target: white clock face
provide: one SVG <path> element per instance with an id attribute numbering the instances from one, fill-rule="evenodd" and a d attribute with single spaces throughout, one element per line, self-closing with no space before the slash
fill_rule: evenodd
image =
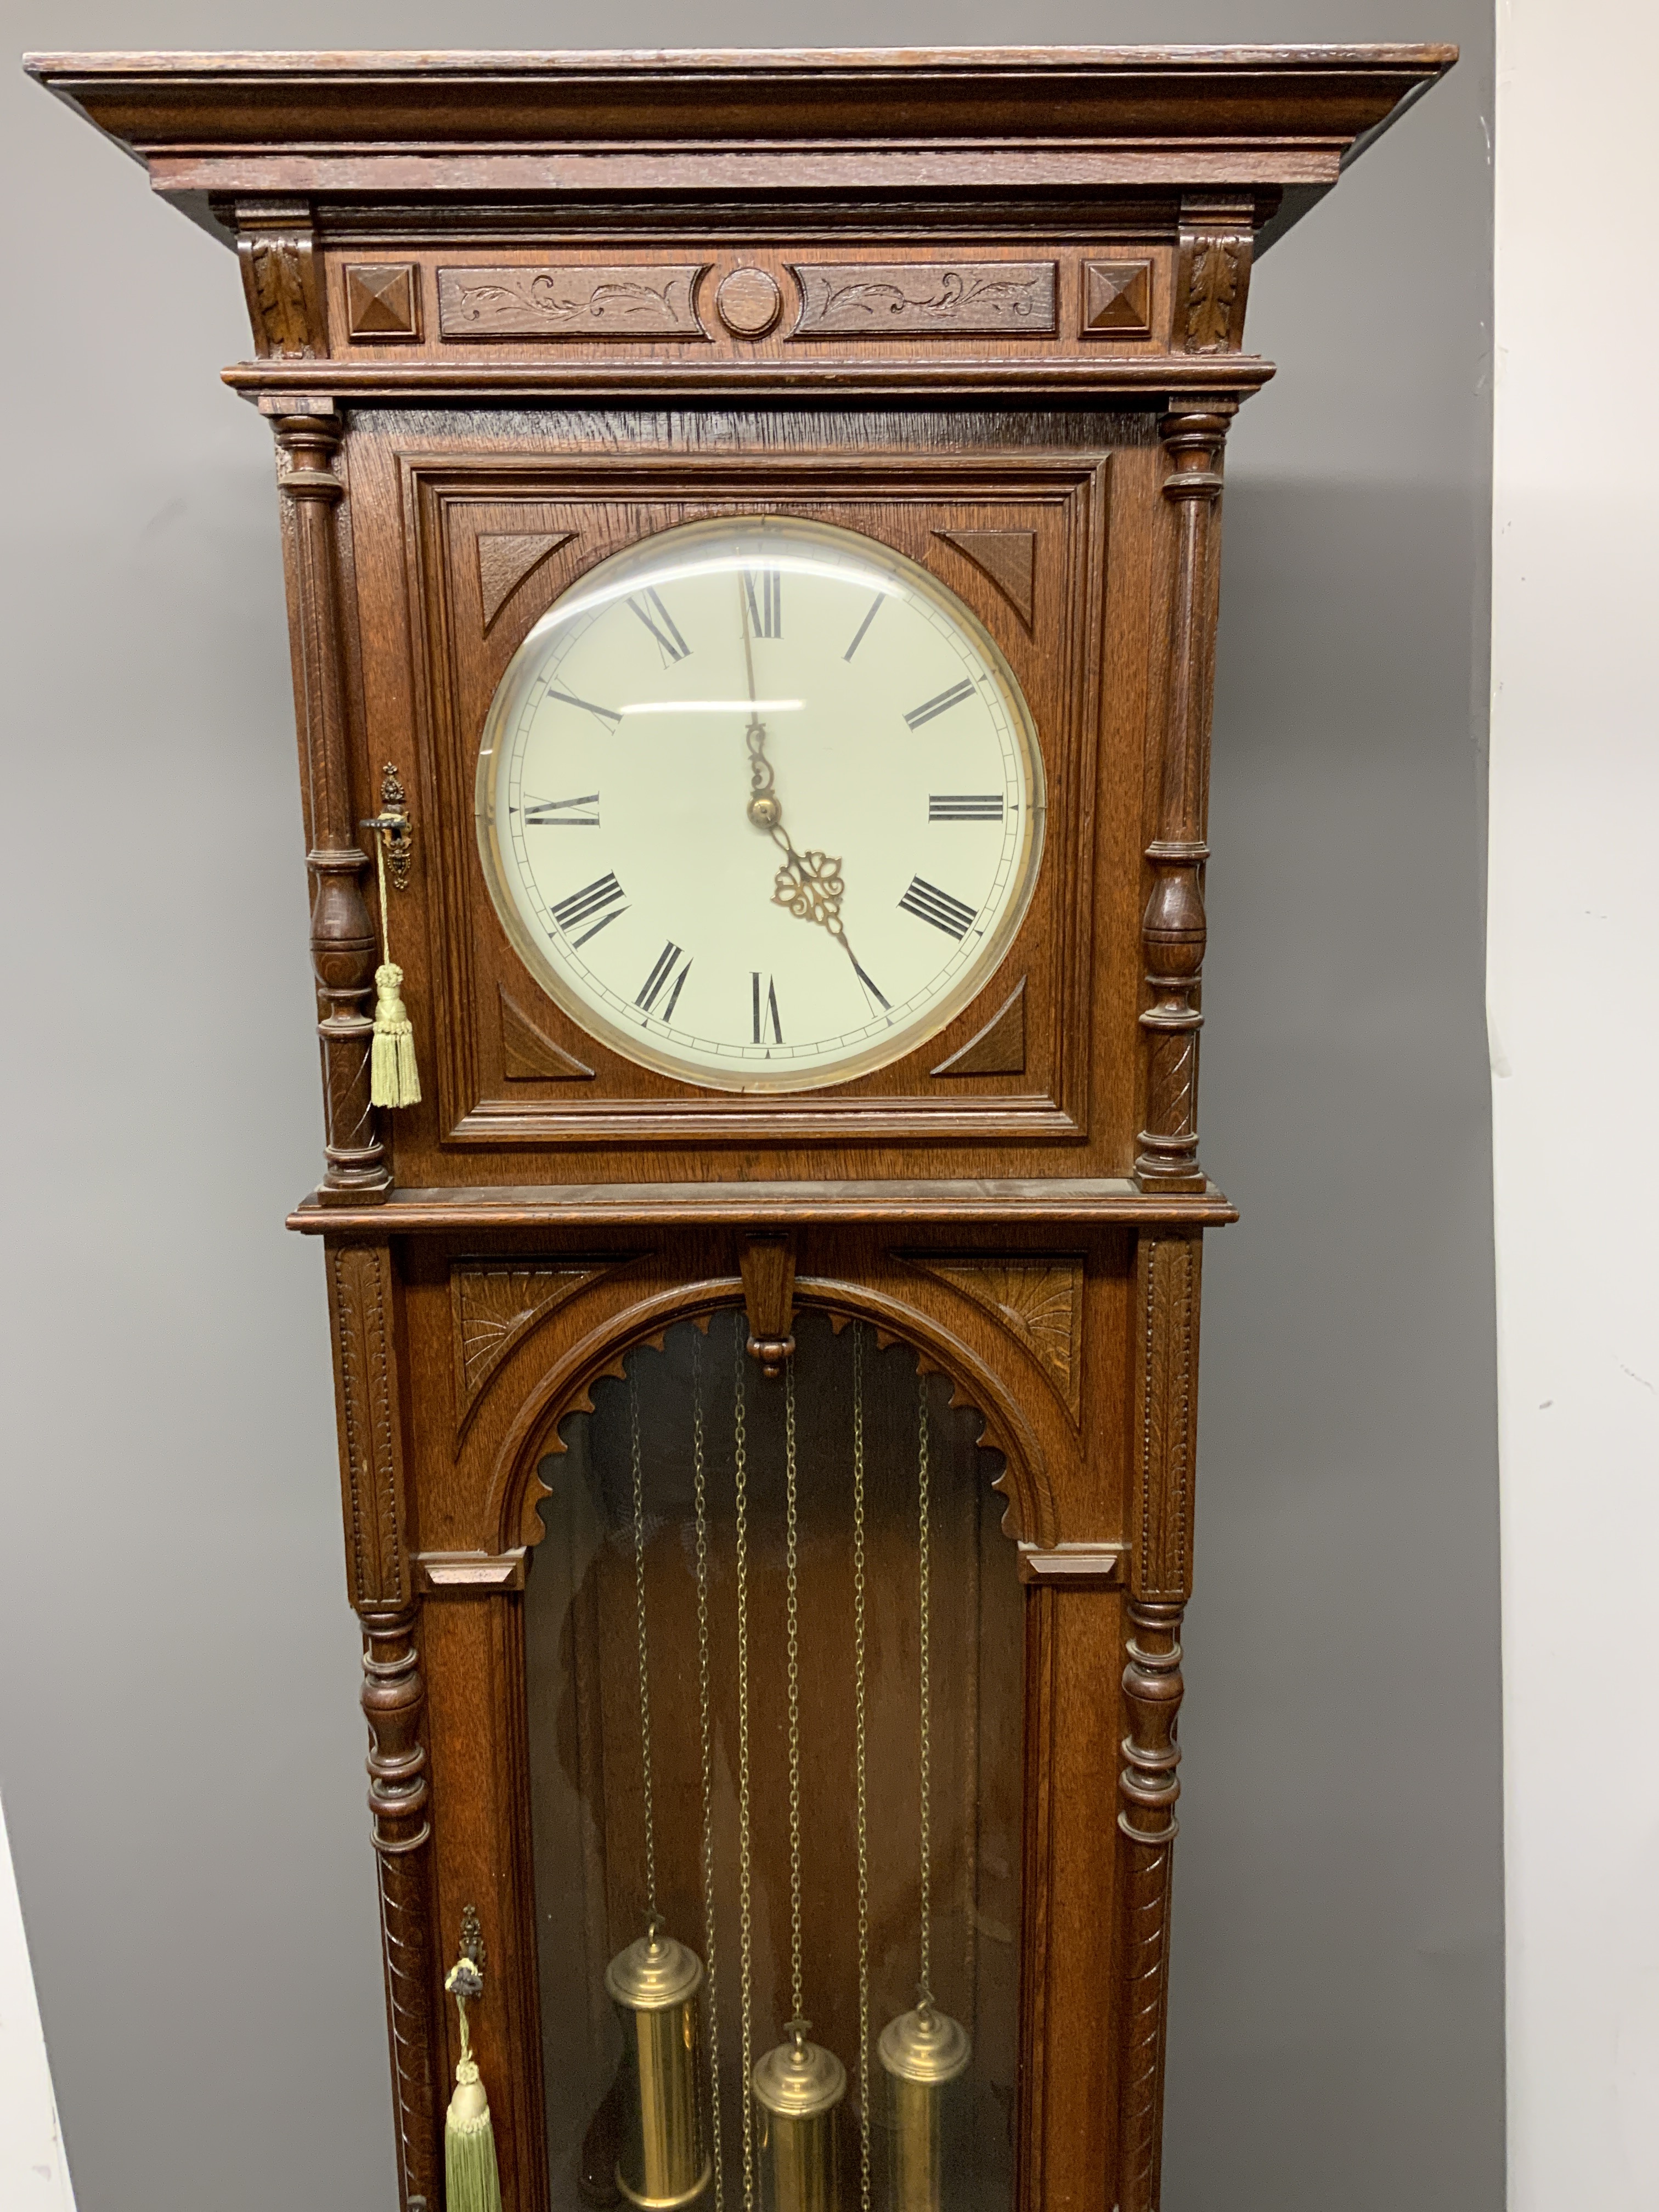
<path id="1" fill-rule="evenodd" d="M 896 1060 L 944 1027 L 978 992 L 1007 950 L 1032 891 L 1043 838 L 1042 762 L 1030 716 L 1012 672 L 984 628 L 952 594 L 915 563 L 867 539 L 826 525 L 769 518 L 687 526 L 661 533 L 592 569 L 532 629 L 502 679 L 486 721 L 476 786 L 480 848 L 493 901 L 518 951 L 543 987 L 586 1030 L 631 1059 L 695 1084 L 732 1091 L 786 1091 L 830 1083 Z"/>

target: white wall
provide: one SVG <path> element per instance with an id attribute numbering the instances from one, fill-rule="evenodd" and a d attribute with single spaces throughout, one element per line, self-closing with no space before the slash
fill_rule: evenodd
<path id="1" fill-rule="evenodd" d="M 3 1817 L 0 1806 L 0 2212 L 76 2212 L 64 2151 Z"/>
<path id="2" fill-rule="evenodd" d="M 1659 24 L 1650 0 L 1501 0 L 1498 41 L 1497 353 L 1489 980 L 1498 1280 L 1506 1738 L 1510 2212 L 1650 2212 L 1659 2201 L 1659 1182 L 1652 1157 L 1659 1085 L 1659 904 L 1654 897 L 1659 737 L 1652 671 L 1659 599 L 1651 500 L 1652 379 L 1631 372 L 1659 351 L 1659 289 L 1643 264 L 1652 166 Z"/>

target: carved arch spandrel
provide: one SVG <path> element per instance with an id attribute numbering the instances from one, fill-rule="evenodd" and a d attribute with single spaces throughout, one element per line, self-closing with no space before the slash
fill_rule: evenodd
<path id="1" fill-rule="evenodd" d="M 493 1553 L 538 1544 L 544 1533 L 538 1506 L 550 1492 L 537 1473 L 540 1461 L 565 1449 L 558 1428 L 571 1413 L 592 1411 L 590 1389 L 602 1376 L 623 1376 L 624 1355 L 639 1342 L 656 1342 L 677 1322 L 700 1319 L 744 1303 L 741 1277 L 734 1275 L 673 1286 L 617 1311 L 568 1346 L 526 1396 L 495 1456 L 480 1519 Z M 1057 1518 L 1042 1446 L 1011 1393 L 975 1354 L 924 1312 L 866 1285 L 800 1277 L 795 1284 L 795 1308 L 872 1322 L 880 1336 L 902 1340 L 915 1349 L 924 1370 L 942 1372 L 955 1384 L 955 1404 L 971 1404 L 985 1419 L 980 1443 L 1000 1453 L 1006 1464 L 994 1486 L 1008 1500 L 1001 1527 L 1010 1539 L 1047 1547 L 1054 1543 Z"/>
<path id="2" fill-rule="evenodd" d="M 1075 1426 L 1081 1419 L 1085 1261 L 1081 1254 L 952 1254 L 905 1255 L 906 1265 L 944 1285 L 996 1320 L 1024 1349 L 1066 1409 Z"/>
<path id="3" fill-rule="evenodd" d="M 476 1261 L 454 1263 L 450 1274 L 453 1323 L 457 1443 L 465 1435 L 489 1385 L 499 1368 L 544 1321 L 620 1264 L 625 1264 L 626 1255 L 593 1260 L 563 1259 L 544 1262 Z"/>

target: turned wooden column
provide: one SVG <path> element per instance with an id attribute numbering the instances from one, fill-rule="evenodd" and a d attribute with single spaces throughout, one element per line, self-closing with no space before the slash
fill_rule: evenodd
<path id="1" fill-rule="evenodd" d="M 295 413 L 276 417 L 276 435 L 285 461 L 277 480 L 287 507 L 296 694 L 307 781 L 308 860 L 313 884 L 311 946 L 319 1001 L 319 1026 L 325 1118 L 325 1170 L 317 1194 L 324 1203 L 346 1204 L 384 1195 L 392 1184 L 377 1115 L 370 1102 L 370 1061 L 377 942 L 363 881 L 372 864 L 356 841 L 352 815 L 343 631 L 333 512 L 345 489 L 332 464 L 343 434 L 339 418 L 332 414 Z"/>
<path id="2" fill-rule="evenodd" d="M 327 1263 L 349 1595 L 365 1638 L 361 1701 L 370 1734 L 368 1803 L 377 1864 L 399 2171 L 404 2212 L 437 2212 L 438 2130 L 434 1949 L 428 1756 L 424 1741 L 426 1693 L 420 1669 L 398 1370 L 398 1285 L 391 1252 L 385 1245 L 331 1243 Z"/>
<path id="3" fill-rule="evenodd" d="M 407 2212 L 435 2212 L 436 2112 L 431 2021 L 432 1960 L 428 1761 L 422 1735 L 426 1691 L 419 1670 L 413 1608 L 359 1614 L 365 1641 L 362 1703 L 370 1735 L 368 1801 L 377 1863 L 400 2176 Z"/>
<path id="4" fill-rule="evenodd" d="M 1203 890 L 1210 728 L 1213 689 L 1213 643 L 1218 582 L 1222 448 L 1231 410 L 1208 400 L 1190 409 L 1177 405 L 1164 420 L 1160 432 L 1173 464 L 1161 489 L 1174 508 L 1174 562 L 1156 836 L 1145 849 L 1153 880 L 1141 930 L 1150 1001 L 1139 1018 L 1147 1044 L 1145 1123 L 1134 1172 L 1142 1189 L 1203 1190 L 1207 1182 L 1199 1159 L 1197 1112 L 1200 981 L 1206 931 Z"/>
<path id="5" fill-rule="evenodd" d="M 1125 1842 L 1120 1893 L 1124 2019 L 1121 2036 L 1118 2212 L 1157 2212 L 1159 2197 L 1172 1856 L 1179 1792 L 1177 1722 L 1183 1692 L 1179 1636 L 1192 1578 L 1192 1534 L 1201 1238 L 1152 1233 L 1139 1239 L 1137 1255 L 1136 1435 L 1130 1506 L 1131 1549 L 1117 1825 Z"/>

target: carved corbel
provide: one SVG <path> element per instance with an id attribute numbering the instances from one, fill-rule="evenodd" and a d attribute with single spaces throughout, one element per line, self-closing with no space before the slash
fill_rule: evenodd
<path id="1" fill-rule="evenodd" d="M 308 864 L 314 884 L 311 942 L 317 989 L 325 1117 L 325 1171 L 317 1195 L 323 1203 L 354 1204 L 386 1195 L 392 1182 L 369 1086 L 376 937 L 363 885 L 372 864 L 353 835 L 343 629 L 333 510 L 346 491 L 334 465 L 343 432 L 337 415 L 278 402 L 275 416 L 294 619 L 295 692 L 310 817 Z"/>
<path id="2" fill-rule="evenodd" d="M 760 1363 L 763 1376 L 776 1380 L 796 1348 L 793 1330 L 793 1304 L 795 1270 L 793 1237 L 783 1235 L 746 1237 L 740 1249 L 740 1267 L 749 1328 L 747 1352 Z"/>
<path id="3" fill-rule="evenodd" d="M 307 201 L 269 199 L 235 204 L 237 247 L 256 354 L 262 358 L 309 359 L 328 355 L 325 290 L 315 249 L 313 210 Z"/>
<path id="4" fill-rule="evenodd" d="M 1189 354 L 1237 351 L 1242 345 L 1254 243 L 1255 202 L 1251 198 L 1231 196 L 1212 197 L 1189 194 L 1183 198 L 1181 207 L 1176 343 Z"/>
<path id="5" fill-rule="evenodd" d="M 1172 408 L 1160 428 L 1173 465 L 1162 488 L 1175 510 L 1175 556 L 1156 835 L 1145 851 L 1154 877 L 1143 921 L 1143 947 L 1152 1002 L 1139 1017 L 1148 1042 L 1146 1117 L 1134 1170 L 1141 1188 L 1202 1191 L 1207 1182 L 1199 1159 L 1197 1109 L 1200 981 L 1206 931 L 1203 895 L 1204 842 L 1219 550 L 1220 458 L 1232 406 L 1208 400 Z"/>

